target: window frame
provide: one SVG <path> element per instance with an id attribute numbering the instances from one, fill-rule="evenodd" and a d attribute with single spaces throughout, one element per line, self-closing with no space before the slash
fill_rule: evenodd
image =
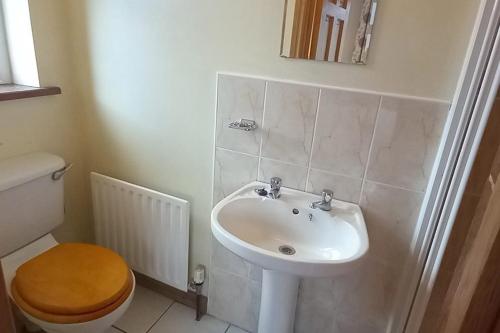
<path id="1" fill-rule="evenodd" d="M 39 77 L 35 46 L 33 38 L 30 9 L 28 0 L 0 0 L 0 101 L 3 101 L 36 97 L 61 94 L 61 89 L 56 86 L 41 87 L 39 81 Z M 19 59 L 15 56 L 17 52 L 20 52 Z M 11 15 L 17 19 L 13 21 Z M 29 48 L 30 53 L 26 53 Z"/>

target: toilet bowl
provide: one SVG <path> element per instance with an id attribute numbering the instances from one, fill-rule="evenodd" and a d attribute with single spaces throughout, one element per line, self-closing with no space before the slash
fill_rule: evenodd
<path id="1" fill-rule="evenodd" d="M 110 250 L 95 245 L 79 243 L 58 243 L 50 233 L 64 222 L 64 173 L 69 169 L 61 157 L 46 153 L 32 153 L 0 161 L 0 257 L 8 294 L 27 320 L 49 333 L 101 333 L 107 330 L 127 309 L 133 297 L 135 286 L 134 275 L 122 258 Z"/>
<path id="2" fill-rule="evenodd" d="M 28 245 L 0 259 L 3 268 L 7 290 L 9 295 L 20 311 L 28 320 L 48 333 L 101 333 L 105 331 L 124 314 L 131 302 L 134 294 L 135 286 L 135 277 L 129 269 L 130 279 L 130 284 L 121 296 L 115 302 L 107 306 L 113 309 L 109 311 L 99 309 L 93 312 L 88 312 L 83 315 L 62 316 L 63 320 L 54 319 L 51 315 L 47 316 L 39 314 L 25 307 L 31 307 L 20 301 L 19 295 L 16 296 L 15 284 L 12 283 L 16 276 L 16 272 L 20 266 L 60 244 L 49 234 Z M 88 318 L 94 318 L 90 320 L 84 320 Z"/>

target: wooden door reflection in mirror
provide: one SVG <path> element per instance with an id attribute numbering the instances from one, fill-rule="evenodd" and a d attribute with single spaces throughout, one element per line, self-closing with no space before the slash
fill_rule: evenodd
<path id="1" fill-rule="evenodd" d="M 370 43 L 377 3 L 377 0 L 287 0 L 285 7 L 281 56 L 292 58 L 316 60 L 345 63 L 365 64 Z"/>

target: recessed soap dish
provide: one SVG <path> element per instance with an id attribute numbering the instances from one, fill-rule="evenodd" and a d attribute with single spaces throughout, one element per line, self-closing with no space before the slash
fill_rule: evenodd
<path id="1" fill-rule="evenodd" d="M 241 120 L 231 122 L 228 126 L 229 128 L 247 131 L 252 131 L 256 129 L 257 127 L 257 125 L 255 121 L 253 120 L 243 119 L 239 119 Z"/>

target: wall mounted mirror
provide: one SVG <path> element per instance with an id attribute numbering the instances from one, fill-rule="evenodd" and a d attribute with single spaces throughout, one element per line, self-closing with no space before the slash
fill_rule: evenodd
<path id="1" fill-rule="evenodd" d="M 281 51 L 281 56 L 289 58 L 305 59 L 355 64 L 366 64 L 367 57 L 378 0 L 286 0 L 285 5 Z"/>

